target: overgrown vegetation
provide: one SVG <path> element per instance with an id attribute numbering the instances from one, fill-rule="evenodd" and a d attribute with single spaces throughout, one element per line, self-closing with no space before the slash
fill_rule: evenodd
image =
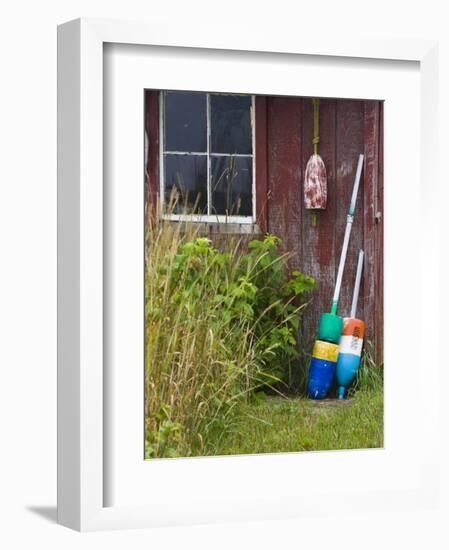
<path id="1" fill-rule="evenodd" d="M 241 419 L 241 406 L 249 402 L 258 388 L 268 388 L 280 392 L 288 383 L 289 366 L 297 353 L 295 337 L 308 294 L 314 286 L 314 280 L 297 271 L 288 279 L 285 268 L 287 255 L 279 253 L 280 240 L 270 234 L 262 241 L 252 240 L 247 251 L 240 241 L 229 238 L 221 251 L 188 224 L 173 224 L 160 221 L 149 224 L 145 285 L 146 315 L 146 457 L 183 456 L 214 454 L 223 439 L 233 431 Z"/>
<path id="2" fill-rule="evenodd" d="M 293 272 L 290 279 L 286 274 L 286 260 L 288 255 L 279 255 L 280 239 L 272 235 L 267 235 L 264 240 L 254 240 L 249 243 L 249 253 L 242 255 L 240 259 L 242 270 L 251 273 L 252 281 L 257 290 L 254 296 L 254 329 L 260 348 L 273 350 L 269 363 L 265 367 L 275 379 L 282 381 L 285 388 L 291 388 L 292 378 L 292 365 L 299 355 L 297 337 L 300 320 L 300 311 L 304 305 L 304 301 L 315 286 L 314 278 L 305 275 L 298 271 Z"/>
<path id="3" fill-rule="evenodd" d="M 222 236 L 219 245 L 200 235 L 200 226 L 186 223 L 171 223 L 160 220 L 148 222 L 145 285 L 146 370 L 145 374 L 146 458 L 357 448 L 383 446 L 383 367 L 375 365 L 371 343 L 366 343 L 357 377 L 345 402 L 313 402 L 303 397 L 306 383 L 309 346 L 297 341 L 303 312 L 315 283 L 313 279 L 299 272 L 287 275 L 286 265 L 289 255 L 280 253 L 281 241 L 273 235 L 247 242 L 228 236 Z"/>

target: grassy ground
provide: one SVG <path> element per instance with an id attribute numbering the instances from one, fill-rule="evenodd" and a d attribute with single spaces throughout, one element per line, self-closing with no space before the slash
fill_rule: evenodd
<path id="1" fill-rule="evenodd" d="M 267 397 L 257 402 L 244 406 L 240 422 L 230 434 L 214 443 L 212 452 L 201 453 L 218 455 L 263 453 L 369 448 L 383 447 L 383 389 L 376 390 L 356 392 L 355 396 L 344 401 L 330 400 L 316 401 L 300 398 L 285 399 L 280 397 Z"/>
<path id="2" fill-rule="evenodd" d="M 281 253 L 279 239 L 268 234 L 263 241 L 253 240 L 243 250 L 241 241 L 226 240 L 217 248 L 190 225 L 184 227 L 150 219 L 148 225 L 145 288 L 146 372 L 145 376 L 146 458 L 180 457 L 379 447 L 383 445 L 383 367 L 375 363 L 371 344 L 367 342 L 353 387 L 354 397 L 344 402 L 329 400 L 315 402 L 298 397 L 305 394 L 310 347 L 301 341 L 300 350 L 297 337 L 313 280 L 299 272 L 287 273 L 287 256 Z M 274 397 L 263 392 L 272 393 L 281 389 L 294 397 Z"/>

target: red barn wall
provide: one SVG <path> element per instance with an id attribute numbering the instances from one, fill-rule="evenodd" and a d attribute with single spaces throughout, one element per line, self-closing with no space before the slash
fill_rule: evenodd
<path id="1" fill-rule="evenodd" d="M 382 102 L 351 100 L 320 100 L 320 137 L 319 152 L 325 162 L 328 181 L 328 200 L 326 210 L 317 214 L 316 226 L 312 226 L 312 214 L 303 207 L 303 183 L 306 164 L 313 151 L 313 110 L 311 98 L 269 97 L 265 101 L 267 145 L 266 163 L 267 183 L 267 230 L 279 236 L 283 241 L 285 249 L 294 253 L 290 263 L 292 269 L 297 269 L 313 276 L 317 282 L 317 289 L 303 319 L 303 343 L 310 346 L 317 329 L 321 313 L 330 309 L 356 167 L 359 153 L 365 153 L 365 165 L 359 193 L 340 297 L 339 310 L 340 315 L 349 315 L 359 249 L 365 250 L 365 262 L 357 315 L 366 322 L 366 339 L 374 344 L 378 362 L 382 360 L 383 322 L 383 168 Z"/>

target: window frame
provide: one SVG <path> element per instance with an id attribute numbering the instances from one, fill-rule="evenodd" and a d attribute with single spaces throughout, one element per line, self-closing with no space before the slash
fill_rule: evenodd
<path id="1" fill-rule="evenodd" d="M 191 152 L 181 152 L 167 151 L 170 153 L 176 153 L 185 154 L 189 156 L 207 156 L 207 197 L 208 211 L 210 207 L 212 199 L 211 195 L 210 176 L 212 154 L 210 150 L 211 115 L 210 110 L 210 95 L 243 95 L 251 97 L 250 119 L 251 123 L 252 155 L 240 154 L 230 155 L 217 153 L 212 156 L 218 156 L 252 157 L 252 182 L 251 186 L 252 202 L 252 215 L 248 216 L 208 214 L 168 214 L 164 212 L 165 204 L 165 188 L 164 153 L 167 153 L 164 149 L 165 121 L 164 112 L 165 114 L 164 93 L 168 91 L 186 91 L 184 90 L 159 90 L 158 94 L 159 104 L 159 184 L 161 216 L 164 219 L 174 221 L 187 221 L 197 223 L 211 223 L 256 224 L 256 218 L 256 101 L 256 94 L 216 92 L 209 92 L 197 91 L 206 94 L 207 110 L 207 118 L 206 122 L 207 132 L 207 149 L 205 153 Z"/>

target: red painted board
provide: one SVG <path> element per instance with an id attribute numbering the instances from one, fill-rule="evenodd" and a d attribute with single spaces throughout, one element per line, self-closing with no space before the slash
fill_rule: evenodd
<path id="1" fill-rule="evenodd" d="M 301 205 L 302 201 L 301 160 L 301 99 L 288 97 L 268 97 L 268 191 L 269 195 L 268 208 L 268 230 L 282 239 L 285 250 L 292 251 L 293 255 L 289 263 L 292 270 L 299 269 L 300 261 L 298 253 L 301 236 Z"/>
<path id="2" fill-rule="evenodd" d="M 359 155 L 364 153 L 364 105 L 362 101 L 350 100 L 338 100 L 337 104 L 336 123 L 336 160 L 337 172 L 336 176 L 337 188 L 337 198 L 336 245 L 335 251 L 337 270 L 341 253 L 348 212 L 352 194 Z M 359 251 L 363 246 L 363 215 L 365 187 L 363 173 L 362 175 L 356 205 L 344 271 L 339 302 L 338 313 L 343 316 L 348 316 L 351 308 Z M 365 320 L 364 299 L 359 299 L 356 317 Z M 362 280 L 361 291 L 362 296 L 364 291 L 364 286 Z"/>
<path id="3" fill-rule="evenodd" d="M 267 100 L 266 96 L 257 96 L 255 100 L 255 127 L 256 141 L 255 145 L 256 163 L 255 175 L 256 181 L 256 221 L 262 234 L 267 233 L 268 195 L 268 175 L 267 152 L 268 145 L 267 122 Z"/>
<path id="4" fill-rule="evenodd" d="M 151 209 L 155 209 L 158 203 L 159 197 L 159 130 L 159 91 L 151 90 L 145 90 L 145 130 L 148 143 L 146 165 L 146 204 L 149 204 Z"/>
<path id="5" fill-rule="evenodd" d="M 367 320 L 366 340 L 371 340 L 376 347 L 376 322 L 377 318 L 376 311 L 381 305 L 377 303 L 377 261 L 378 257 L 377 242 L 378 225 L 376 221 L 376 214 L 378 210 L 378 170 L 379 159 L 378 155 L 379 145 L 379 101 L 365 101 L 364 127 L 365 137 L 365 167 L 364 180 L 365 184 L 364 207 L 364 246 L 365 252 L 364 287 L 363 299 L 365 316 Z"/>

